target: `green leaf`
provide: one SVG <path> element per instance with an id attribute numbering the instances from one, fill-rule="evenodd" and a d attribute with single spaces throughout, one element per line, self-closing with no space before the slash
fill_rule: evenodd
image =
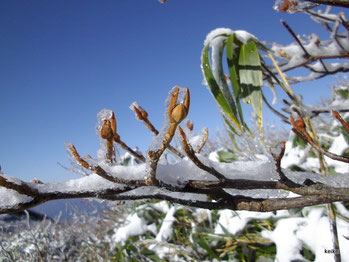
<path id="1" fill-rule="evenodd" d="M 303 139 L 296 135 L 293 140 L 292 143 L 292 148 L 296 148 L 295 147 L 299 146 L 303 149 L 305 149 L 306 145 L 307 145 L 306 143 Z"/>
<path id="2" fill-rule="evenodd" d="M 349 99 L 349 90 L 341 89 L 337 89 L 336 92 L 344 99 Z"/>
<path id="3" fill-rule="evenodd" d="M 242 94 L 246 101 L 244 102 L 251 103 L 256 114 L 258 118 L 257 123 L 260 128 L 260 132 L 262 133 L 262 95 L 261 88 L 263 84 L 263 79 L 261 67 L 261 62 L 258 50 L 255 43 L 251 41 L 246 44 L 242 45 L 239 55 L 239 63 L 238 61 L 239 69 L 239 76 L 240 82 L 242 89 Z"/>
<path id="4" fill-rule="evenodd" d="M 219 157 L 219 161 L 222 162 L 230 163 L 236 160 L 237 160 L 237 155 L 232 152 L 233 151 L 227 150 L 229 151 L 218 151 L 217 153 Z"/>
<path id="5" fill-rule="evenodd" d="M 291 171 L 300 172 L 305 172 L 306 170 L 295 164 L 292 164 L 292 165 L 288 167 Z"/>
<path id="6" fill-rule="evenodd" d="M 207 45 L 204 49 L 202 55 L 202 67 L 204 75 L 210 89 L 210 90 L 216 101 L 221 108 L 238 128 L 238 129 L 242 130 L 241 126 L 238 120 L 236 115 L 231 108 L 226 98 L 220 89 L 215 79 L 210 66 L 209 55 L 209 46 Z"/>
<path id="7" fill-rule="evenodd" d="M 203 237 L 200 237 L 199 239 L 199 243 L 201 247 L 207 251 L 207 252 L 211 257 L 212 258 L 218 258 L 218 257 L 215 253 L 210 247 L 206 241 Z"/>
<path id="8" fill-rule="evenodd" d="M 241 46 L 239 57 L 239 78 L 241 84 L 251 85 L 259 87 L 263 86 L 263 81 L 260 58 L 257 47 L 253 41 L 248 42 L 248 43 Z"/>
<path id="9" fill-rule="evenodd" d="M 153 260 L 151 261 L 161 262 L 166 261 L 158 257 L 155 253 L 155 252 L 152 251 L 148 249 L 144 249 L 140 252 L 148 258 Z"/>
<path id="10" fill-rule="evenodd" d="M 225 41 L 224 43 L 222 39 L 219 45 L 218 43 L 212 51 L 211 58 L 212 56 L 212 63 L 214 60 L 216 69 L 218 75 L 214 76 L 219 78 L 218 79 L 218 85 L 230 106 L 235 116 L 236 114 L 236 107 L 233 98 L 232 94 L 230 91 L 227 83 L 225 74 L 223 68 L 223 52 L 225 44 Z"/>
<path id="11" fill-rule="evenodd" d="M 244 120 L 241 104 L 240 100 L 241 94 L 241 89 L 237 73 L 238 61 L 238 56 L 234 56 L 234 50 L 235 34 L 233 34 L 228 37 L 226 41 L 226 47 L 227 61 L 229 70 L 230 78 L 231 83 L 236 105 L 240 119 L 242 125 L 248 130 L 248 128 Z M 235 53 L 239 53 L 240 48 L 237 46 L 235 46 Z"/>
<path id="12" fill-rule="evenodd" d="M 235 34 L 234 34 L 230 36 L 229 36 L 226 41 L 226 47 L 227 59 L 230 76 L 232 87 L 233 92 L 236 99 L 239 99 L 240 91 L 240 86 L 238 80 L 238 76 L 236 72 L 236 57 L 234 57 L 234 44 Z"/>

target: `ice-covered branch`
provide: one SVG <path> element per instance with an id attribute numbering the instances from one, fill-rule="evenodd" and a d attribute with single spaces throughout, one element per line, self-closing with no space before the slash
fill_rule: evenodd
<path id="1" fill-rule="evenodd" d="M 330 5 L 334 6 L 343 7 L 349 8 L 349 3 L 348 1 L 338 0 L 306 0 L 304 1 L 320 4 Z"/>
<path id="2" fill-rule="evenodd" d="M 330 33 L 329 39 L 325 40 L 320 40 L 316 34 L 310 35 L 303 39 L 296 35 L 288 24 L 284 20 L 282 23 L 290 34 L 295 42 L 288 45 L 282 45 L 275 43 L 271 43 L 271 49 L 275 56 L 279 58 L 278 65 L 283 72 L 287 72 L 300 67 L 306 68 L 310 72 L 307 76 L 286 77 L 290 82 L 294 83 L 313 80 L 341 72 L 349 72 L 349 64 L 347 60 L 349 57 L 349 24 L 343 11 L 337 14 L 330 14 L 328 10 L 322 14 L 321 10 L 316 11 L 306 8 L 297 10 L 297 12 L 306 12 L 316 22 L 324 26 Z M 277 70 L 271 68 L 272 74 L 278 74 Z"/>
<path id="3" fill-rule="evenodd" d="M 337 188 L 325 185 L 321 183 L 307 182 L 308 186 L 304 184 L 294 188 L 289 187 L 279 181 L 265 181 L 242 179 L 228 179 L 224 182 L 213 187 L 209 185 L 215 182 L 211 180 L 201 180 L 200 183 L 208 188 L 195 189 L 195 183 L 189 181 L 185 184 L 179 185 L 172 185 L 169 189 L 163 188 L 170 182 L 161 174 L 160 184 L 166 185 L 164 186 L 138 186 L 132 187 L 124 185 L 113 183 L 102 178 L 97 175 L 92 175 L 79 179 L 72 180 L 64 183 L 50 183 L 44 184 L 26 183 L 22 183 L 21 187 L 29 187 L 37 193 L 35 196 L 29 197 L 23 196 L 18 198 L 17 193 L 10 189 L 6 189 L 0 193 L 3 200 L 7 199 L 4 195 L 17 199 L 17 202 L 7 204 L 2 201 L 0 208 L 0 213 L 5 213 L 14 212 L 30 208 L 50 200 L 74 198 L 95 198 L 113 200 L 157 199 L 163 199 L 182 204 L 197 207 L 212 209 L 219 209 L 228 208 L 234 210 L 269 211 L 283 209 L 287 209 L 337 201 L 349 201 L 349 189 L 343 188 Z M 297 193 L 303 196 L 290 198 L 285 197 L 281 198 L 276 195 L 273 197 L 261 197 L 260 193 L 253 197 L 241 195 L 221 194 L 217 193 L 217 189 L 223 189 L 237 188 L 249 190 L 257 188 L 261 189 L 278 189 L 289 190 Z M 213 202 L 207 200 L 206 196 L 211 196 L 217 200 Z M 188 170 L 179 170 L 188 175 Z M 144 168 L 139 175 L 144 175 Z M 267 176 L 272 174 L 262 174 L 260 175 Z M 123 170 L 132 172 L 132 170 Z"/>
<path id="4" fill-rule="evenodd" d="M 349 157 L 341 156 L 330 152 L 324 149 L 314 141 L 312 137 L 311 137 L 306 129 L 304 121 L 302 117 L 298 111 L 297 113 L 299 118 L 296 122 L 291 114 L 291 123 L 293 126 L 293 131 L 302 139 L 307 143 L 308 143 L 319 152 L 324 155 L 325 155 L 334 160 L 340 161 L 342 162 L 349 163 Z M 348 124 L 342 119 L 338 113 L 339 112 L 333 111 L 335 112 L 334 114 L 337 118 L 342 120 L 342 122 L 341 122 L 344 127 L 348 127 Z"/>
<path id="5" fill-rule="evenodd" d="M 235 210 L 268 211 L 287 209 L 337 201 L 349 201 L 349 174 L 328 178 L 305 172 L 301 173 L 291 172 L 281 168 L 281 163 L 285 150 L 284 142 L 279 153 L 273 153 L 262 160 L 247 161 L 237 160 L 231 163 L 216 162 L 193 148 L 187 139 L 185 133 L 179 125 L 188 114 L 190 102 L 189 89 L 174 87 L 169 94 L 165 117 L 164 126 L 155 138 L 148 151 L 148 158 L 145 163 L 140 162 L 133 166 L 125 166 L 115 158 L 114 142 L 120 145 L 120 137 L 116 130 L 116 122 L 114 113 L 110 110 L 103 110 L 98 114 L 99 124 L 97 129 L 103 143 L 99 158 L 95 160 L 90 157 L 81 157 L 74 145 L 70 143 L 66 144 L 68 152 L 75 164 L 88 171 L 85 177 L 62 183 L 25 182 L 0 173 L 0 213 L 14 212 L 30 208 L 50 200 L 73 198 L 95 198 L 113 200 L 156 199 L 163 199 L 191 206 L 212 209 L 220 209 L 227 208 Z M 169 146 L 175 134 L 177 129 L 186 157 L 176 159 L 175 163 L 168 163 L 162 154 Z M 301 115 L 299 120 L 290 119 L 294 127 L 312 146 L 312 140 L 306 131 Z M 135 111 L 141 120 L 147 118 L 137 106 Z M 345 128 L 347 124 L 339 115 L 334 114 Z M 200 146 L 201 149 L 207 140 L 207 132 Z M 140 159 L 141 153 L 133 154 Z M 133 153 L 127 146 L 126 151 Z M 189 124 L 188 131 L 193 126 Z"/>
<path id="6" fill-rule="evenodd" d="M 29 182 L 27 183 L 2 174 L 0 178 L 2 187 L 0 193 L 2 200 L 0 204 L 0 213 L 13 212 L 29 208 L 54 199 L 81 198 L 95 198 L 113 200 L 156 199 L 163 199 L 182 204 L 198 207 L 213 209 L 227 208 L 237 210 L 270 211 L 282 209 L 286 209 L 336 201 L 349 201 L 349 188 L 343 187 L 349 184 L 349 176 L 342 176 L 327 178 L 319 177 L 312 173 L 303 173 L 291 172 L 281 169 L 279 164 L 281 160 L 281 152 L 275 159 L 276 163 L 270 160 L 256 161 L 237 161 L 231 164 L 214 162 L 199 154 L 200 166 L 192 162 L 196 158 L 182 159 L 175 164 L 158 164 L 156 171 L 157 185 L 148 185 L 144 179 L 149 175 L 146 163 L 135 166 L 124 166 L 113 164 L 101 163 L 101 167 L 92 167 L 86 162 L 88 170 L 93 170 L 94 174 L 63 183 L 48 183 L 40 184 Z M 279 190 L 292 192 L 300 196 L 290 197 Z M 220 174 L 217 180 L 213 174 Z M 207 196 L 216 201 L 210 201 Z"/>

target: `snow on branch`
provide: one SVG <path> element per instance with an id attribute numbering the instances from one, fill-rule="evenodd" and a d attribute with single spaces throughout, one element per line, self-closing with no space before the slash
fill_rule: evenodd
<path id="1" fill-rule="evenodd" d="M 104 110 L 99 116 L 99 135 L 107 146 L 101 149 L 98 160 L 90 157 L 81 157 L 74 145 L 68 143 L 67 148 L 77 165 L 87 170 L 90 174 L 82 178 L 72 180 L 62 183 L 44 183 L 36 181 L 26 182 L 0 173 L 0 214 L 14 212 L 30 208 L 50 200 L 73 198 L 94 198 L 112 200 L 159 199 L 190 206 L 212 209 L 248 210 L 262 212 L 301 207 L 338 201 L 349 201 L 349 174 L 344 174 L 329 178 L 319 176 L 309 172 L 292 172 L 281 168 L 280 164 L 285 148 L 283 142 L 280 152 L 271 154 L 270 157 L 253 161 L 235 161 L 231 163 L 221 163 L 213 161 L 193 147 L 187 139 L 187 135 L 179 125 L 188 114 L 190 105 L 189 89 L 175 87 L 170 91 L 166 111 L 164 125 L 160 132 L 153 126 L 144 110 L 139 105 L 134 103 L 132 107 L 138 119 L 144 122 L 150 131 L 157 134 L 145 157 L 128 146 L 124 142 L 120 143 L 120 136 L 117 132 L 115 114 L 111 111 Z M 131 166 L 122 165 L 115 157 L 114 145 L 119 145 L 139 160 L 137 165 Z M 291 116 L 291 122 L 302 138 L 313 146 L 313 141 L 308 136 L 302 125 L 302 117 L 296 121 Z M 182 150 L 186 156 L 169 144 L 177 133 L 182 144 Z M 163 153 L 169 149 L 177 157 L 175 162 L 170 164 L 166 159 Z M 346 129 L 348 124 L 336 112 L 335 116 Z M 207 141 L 207 136 L 200 145 L 201 149 Z"/>
<path id="2" fill-rule="evenodd" d="M 300 76 L 287 77 L 290 83 L 294 83 L 308 81 L 321 78 L 328 75 L 332 75 L 341 72 L 349 72 L 349 66 L 348 60 L 349 56 L 349 23 L 343 11 L 336 14 L 330 13 L 331 8 L 327 8 L 325 12 L 321 10 L 314 11 L 313 7 L 318 6 L 310 3 L 296 1 L 277 1 L 282 3 L 276 4 L 275 8 L 284 12 L 303 12 L 309 15 L 313 20 L 321 25 L 329 32 L 329 39 L 322 40 L 315 34 L 308 35 L 303 37 L 298 36 L 285 21 L 281 21 L 282 24 L 292 37 L 294 42 L 288 45 L 283 45 L 276 43 L 268 43 L 271 47 L 274 56 L 278 57 L 278 65 L 283 72 L 290 71 L 297 68 L 304 68 L 309 72 L 308 75 Z M 311 2 L 328 4 L 333 3 L 345 3 L 342 1 L 309 1 Z M 274 67 L 269 67 L 273 74 L 279 73 Z M 345 7 L 349 7 L 347 3 Z"/>

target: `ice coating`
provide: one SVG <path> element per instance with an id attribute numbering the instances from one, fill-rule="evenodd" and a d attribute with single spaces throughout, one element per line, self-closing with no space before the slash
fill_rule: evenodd
<path id="1" fill-rule="evenodd" d="M 349 34 L 347 30 L 343 33 L 341 33 L 340 26 L 346 20 L 344 12 L 336 14 L 329 14 L 330 9 L 327 9 L 325 13 L 320 10 L 308 10 L 307 12 L 315 22 L 319 23 L 327 28 L 331 27 L 329 39 L 324 41 L 320 40 L 316 34 L 305 36 L 305 40 L 301 38 L 302 45 L 306 51 L 306 53 L 313 57 L 332 58 L 341 58 L 343 54 L 349 51 Z M 323 64 L 318 61 L 313 64 L 309 64 L 309 59 L 305 54 L 301 46 L 297 43 L 292 43 L 289 45 L 284 46 L 274 43 L 273 42 L 271 49 L 274 53 L 274 55 L 283 59 L 279 64 L 281 70 L 285 72 L 293 68 L 299 67 L 305 64 L 307 64 L 308 69 L 312 71 L 306 76 L 294 77 L 288 78 L 294 82 L 310 81 L 321 77 L 325 75 L 348 70 L 349 66 L 347 62 L 342 62 L 340 63 L 333 60 Z M 287 11 L 301 10 L 303 5 L 301 4 L 288 9 Z"/>
<path id="2" fill-rule="evenodd" d="M 236 35 L 237 39 L 241 41 L 244 44 L 248 42 L 251 39 L 257 40 L 257 39 L 254 35 L 243 30 L 238 30 L 234 31 L 228 28 L 219 28 L 212 30 L 206 37 L 206 38 L 204 42 L 204 46 L 210 45 L 214 39 L 220 36 L 228 36 L 234 34 Z"/>
<path id="3" fill-rule="evenodd" d="M 1 177 L 5 178 L 9 183 L 13 184 L 20 185 L 22 184 L 21 180 L 20 180 L 15 177 L 9 176 L 5 174 L 1 173 Z"/>
<path id="4" fill-rule="evenodd" d="M 225 36 L 217 36 L 211 40 L 210 45 L 212 49 L 211 56 L 211 64 L 212 72 L 217 83 L 220 89 L 230 104 L 233 104 L 233 99 L 231 94 L 229 91 L 229 89 L 227 81 L 223 73 L 222 55 L 224 47 L 224 42 L 226 38 Z"/>
<path id="5" fill-rule="evenodd" d="M 285 11 L 283 6 L 284 6 L 286 1 L 282 0 L 276 0 L 273 7 L 275 10 L 279 11 L 281 10 L 290 14 L 297 13 L 295 12 L 300 12 L 304 9 L 314 6 L 314 3 L 309 2 L 305 1 L 297 0 L 292 0 L 290 1 L 293 5 L 288 8 Z"/>
<path id="6" fill-rule="evenodd" d="M 106 161 L 106 157 L 108 150 L 107 151 L 107 146 L 105 140 L 100 137 L 99 139 L 100 141 L 100 146 L 98 150 L 97 151 L 97 159 L 99 163 L 102 163 Z"/>
<path id="7" fill-rule="evenodd" d="M 139 102 L 134 101 L 134 103 L 133 101 L 129 107 L 135 114 L 136 119 L 139 120 L 137 116 L 137 114 L 135 110 L 135 108 L 139 108 L 140 107 L 138 103 Z"/>
<path id="8" fill-rule="evenodd" d="M 99 137 L 100 135 L 100 131 L 102 127 L 103 123 L 103 120 L 110 119 L 112 115 L 113 111 L 109 109 L 102 109 L 101 111 L 97 113 L 97 117 L 96 132 Z"/>
<path id="9" fill-rule="evenodd" d="M 66 150 L 71 166 L 70 170 L 75 173 L 78 173 L 84 175 L 88 175 L 92 172 L 91 171 L 81 166 L 80 164 L 74 156 L 72 152 L 72 147 L 74 147 L 72 143 L 70 142 L 66 142 L 65 145 Z M 96 166 L 97 164 L 95 160 L 89 159 L 86 157 L 82 157 L 83 160 L 90 164 L 90 166 Z M 91 162 L 94 161 L 93 163 Z"/>
<path id="10" fill-rule="evenodd" d="M 189 143 L 195 151 L 196 150 L 203 144 L 203 143 L 205 139 L 205 135 L 207 131 L 208 133 L 208 129 L 204 127 L 204 128 L 201 129 L 200 133 L 199 133 L 196 135 L 194 135 L 190 133 L 187 136 L 188 141 L 189 139 Z"/>
<path id="11" fill-rule="evenodd" d="M 276 171 L 275 163 L 267 158 L 259 159 L 252 161 L 235 161 L 232 163 L 221 163 L 213 161 L 202 155 L 198 154 L 199 159 L 208 166 L 212 166 L 228 178 L 233 179 L 249 179 L 261 181 L 278 181 L 279 175 Z M 188 158 L 184 158 L 176 163 L 167 165 L 158 164 L 157 178 L 165 183 L 176 186 L 183 186 L 188 179 L 195 180 L 215 180 L 216 178 L 210 174 L 200 169 Z M 102 178 L 95 174 L 93 174 L 88 177 L 73 180 L 63 183 L 50 183 L 46 185 L 35 185 L 38 189 L 50 191 L 54 189 L 68 191 L 90 190 L 106 188 L 113 188 L 114 184 Z M 292 172 L 288 170 L 283 170 L 287 177 L 298 183 L 303 183 L 305 179 L 309 178 L 315 182 L 319 182 L 341 188 L 349 186 L 349 179 L 348 172 L 329 177 L 323 177 L 317 174 L 310 172 Z M 139 180 L 144 179 L 147 175 L 146 164 L 141 164 L 134 166 L 111 166 L 101 163 L 101 166 L 111 175 L 118 178 L 133 180 Z M 267 194 L 270 196 L 279 196 L 279 191 L 272 192 L 260 190 L 253 193 L 258 194 Z M 146 190 L 143 194 L 149 194 L 153 195 L 160 192 L 163 193 L 166 191 L 157 191 L 153 188 L 149 189 L 141 189 Z M 136 191 L 131 191 L 126 194 L 140 193 L 136 188 Z M 248 191 L 242 191 L 238 193 L 243 193 Z M 183 196 L 189 194 L 180 194 Z"/>
<path id="12" fill-rule="evenodd" d="M 91 175 L 77 179 L 70 180 L 66 182 L 57 183 L 57 182 L 52 183 L 38 184 L 32 184 L 31 186 L 37 189 L 41 193 L 49 193 L 62 192 L 66 193 L 81 192 L 92 192 L 97 190 L 112 189 L 118 189 L 118 188 L 122 189 L 125 185 L 119 185 L 115 183 L 109 181 L 101 177 L 96 174 L 91 174 Z"/>

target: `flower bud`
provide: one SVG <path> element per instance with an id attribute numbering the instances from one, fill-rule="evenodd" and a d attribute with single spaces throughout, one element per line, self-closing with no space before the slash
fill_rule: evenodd
<path id="1" fill-rule="evenodd" d="M 168 114 L 170 123 L 179 124 L 187 115 L 189 110 L 190 102 L 190 95 L 189 90 L 188 88 L 186 94 L 182 103 L 178 104 L 177 103 L 179 88 L 177 87 L 172 95 L 168 109 Z"/>
<path id="2" fill-rule="evenodd" d="M 111 126 L 113 134 L 114 135 L 115 135 L 117 130 L 116 119 L 113 111 L 111 117 L 110 123 L 111 121 Z"/>
<path id="3" fill-rule="evenodd" d="M 103 139 L 107 139 L 108 140 L 112 139 L 114 135 L 113 134 L 112 126 L 110 121 L 108 120 L 103 120 L 103 126 L 102 126 L 100 134 Z"/>

